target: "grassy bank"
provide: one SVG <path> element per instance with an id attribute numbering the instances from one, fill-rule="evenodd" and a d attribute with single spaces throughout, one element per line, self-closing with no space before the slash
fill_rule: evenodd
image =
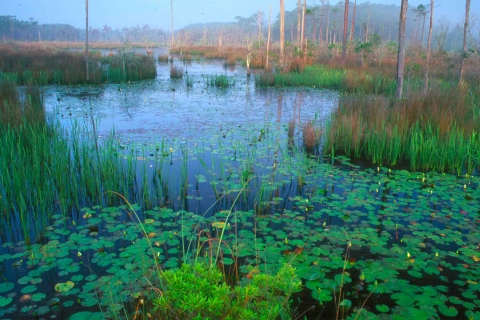
<path id="1" fill-rule="evenodd" d="M 156 75 L 156 63 L 154 58 L 150 56 L 140 55 L 124 51 L 104 57 L 98 52 L 92 52 L 89 57 L 89 80 L 87 82 L 85 58 L 83 53 L 38 49 L 20 51 L 4 48 L 0 51 L 0 77 L 21 84 L 37 83 L 41 85 L 50 84 L 78 84 L 91 83 L 95 84 L 108 82 L 113 83 L 150 79 L 154 79 Z"/>
<path id="2" fill-rule="evenodd" d="M 358 73 L 350 70 L 330 68 L 320 65 L 314 65 L 312 66 L 306 66 L 302 73 L 297 72 L 283 73 L 266 73 L 260 74 L 255 76 L 256 85 L 260 87 L 267 87 L 274 86 L 285 87 L 292 86 L 296 87 L 301 86 L 332 89 L 350 93 L 375 94 L 383 94 L 390 95 L 394 94 L 396 86 L 396 81 L 392 79 L 387 78 L 380 74 L 370 74 L 366 72 Z"/>

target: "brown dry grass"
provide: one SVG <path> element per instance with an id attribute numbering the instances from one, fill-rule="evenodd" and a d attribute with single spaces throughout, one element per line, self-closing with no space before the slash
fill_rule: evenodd
<path id="1" fill-rule="evenodd" d="M 313 152 L 314 149 L 318 146 L 320 135 L 320 130 L 317 129 L 312 122 L 309 122 L 303 126 L 303 140 L 304 146 L 307 152 Z"/>

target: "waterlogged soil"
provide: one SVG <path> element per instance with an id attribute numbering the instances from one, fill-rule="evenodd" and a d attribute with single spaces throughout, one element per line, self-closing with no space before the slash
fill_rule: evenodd
<path id="1" fill-rule="evenodd" d="M 480 197 L 478 176 L 456 176 L 439 173 L 423 173 L 379 167 L 361 168 L 340 157 L 326 159 L 319 156 L 322 140 L 310 154 L 304 151 L 301 128 L 311 120 L 320 130 L 339 99 L 336 92 L 298 88 L 258 90 L 241 66 L 225 70 L 221 62 L 194 62 L 183 66 L 193 80 L 193 86 L 188 89 L 184 80 L 169 80 L 169 64 L 159 65 L 157 81 L 95 87 L 51 87 L 47 89 L 46 104 L 68 133 L 74 119 L 104 142 L 113 125 L 116 131 L 114 148 L 123 162 L 134 161 L 138 172 L 136 205 L 93 204 L 78 211 L 54 214 L 35 242 L 4 231 L 0 249 L 2 279 L 0 283 L 0 317 L 7 319 L 50 318 L 95 319 L 133 317 L 133 313 L 143 316 L 152 311 L 151 298 L 159 286 L 157 264 L 162 269 L 175 268 L 194 259 L 211 261 L 212 253 L 219 252 L 217 264 L 229 276 L 238 268 L 241 276 L 258 272 L 274 273 L 284 262 L 294 265 L 305 289 L 295 295 L 292 316 L 311 319 L 480 319 Z M 213 74 L 227 74 L 236 84 L 228 88 L 207 87 L 204 78 Z M 292 120 L 296 127 L 288 134 L 288 122 Z"/>

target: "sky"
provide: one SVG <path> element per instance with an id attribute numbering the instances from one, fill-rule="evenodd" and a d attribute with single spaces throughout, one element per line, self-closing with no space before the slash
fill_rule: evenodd
<path id="1" fill-rule="evenodd" d="M 89 25 L 97 29 L 107 25 L 113 28 L 131 27 L 138 25 L 142 26 L 146 24 L 166 30 L 170 30 L 170 0 L 89 0 Z M 236 16 L 248 17 L 260 10 L 268 16 L 270 5 L 272 9 L 272 21 L 279 12 L 279 0 L 173 0 L 174 28 L 178 29 L 193 23 L 220 22 L 232 22 Z M 40 23 L 66 23 L 81 28 L 85 28 L 85 0 L 0 0 L 0 15 L 14 15 L 20 20 L 26 20 L 32 18 Z M 453 22 L 462 21 L 465 11 L 465 0 L 435 0 L 436 7 L 435 15 L 436 19 L 445 16 Z M 471 4 L 471 14 L 477 16 L 480 12 L 480 0 L 474 0 Z M 390 4 L 400 5 L 401 0 L 370 0 L 371 3 Z M 285 0 L 285 10 L 293 10 L 296 6 L 297 0 Z M 413 6 L 430 3 L 430 0 L 410 0 L 408 5 Z M 319 0 L 307 0 L 307 5 L 320 4 Z M 368 2 L 367 0 L 357 0 L 357 4 Z M 338 0 L 330 0 L 330 4 L 337 4 Z"/>

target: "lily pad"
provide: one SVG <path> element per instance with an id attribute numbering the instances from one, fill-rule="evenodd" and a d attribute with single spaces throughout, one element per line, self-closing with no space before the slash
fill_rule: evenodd
<path id="1" fill-rule="evenodd" d="M 454 317 L 458 315 L 458 311 L 455 307 L 451 306 L 452 307 L 448 307 L 445 305 L 440 305 L 438 308 L 439 311 L 444 315 L 448 317 Z"/>
<path id="2" fill-rule="evenodd" d="M 75 285 L 74 282 L 70 281 L 65 282 L 67 283 L 59 283 L 54 286 L 56 287 L 54 287 L 57 292 L 66 292 L 72 289 L 74 286 Z"/>

